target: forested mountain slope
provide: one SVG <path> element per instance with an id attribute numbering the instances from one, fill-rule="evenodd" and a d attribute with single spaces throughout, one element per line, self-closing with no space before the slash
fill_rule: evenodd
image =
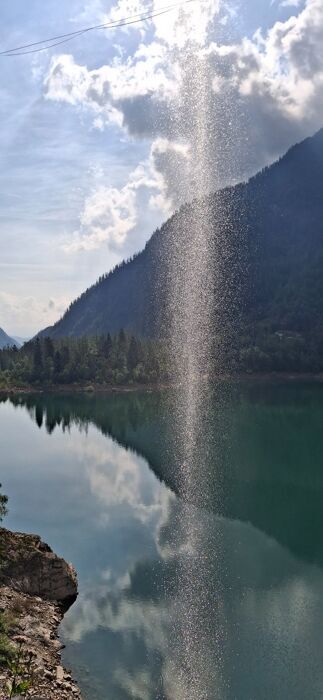
<path id="1" fill-rule="evenodd" d="M 217 332 L 222 328 L 245 339 L 246 348 L 257 345 L 262 353 L 265 349 L 261 344 L 288 342 L 297 345 L 297 352 L 306 352 L 302 344 L 315 342 L 315 352 L 323 348 L 323 129 L 314 136 L 291 148 L 285 156 L 247 182 L 211 195 L 201 204 L 208 207 L 213 239 L 215 312 L 213 321 Z M 185 239 L 192 234 L 201 203 L 184 206 L 159 229 L 154 233 L 143 251 L 102 278 L 73 302 L 61 320 L 41 333 L 53 337 L 114 332 L 122 328 L 142 336 L 167 335 L 167 301 L 171 292 L 169 277 L 170 258 L 174 257 L 174 245 L 185 252 Z"/>

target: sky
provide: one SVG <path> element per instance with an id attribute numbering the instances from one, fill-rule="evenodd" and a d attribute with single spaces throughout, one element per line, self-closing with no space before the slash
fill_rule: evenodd
<path id="1" fill-rule="evenodd" d="M 172 212 L 195 195 L 198 182 L 207 182 L 208 191 L 246 179 L 285 152 L 291 145 L 323 127 L 323 0 L 192 0 L 152 19 L 126 27 L 93 31 L 46 51 L 20 56 L 0 56 L 1 167 L 0 172 L 0 325 L 8 334 L 28 337 L 57 320 L 71 301 L 117 263 L 140 250 L 153 232 Z M 2 0 L 0 12 L 0 51 L 94 25 L 165 8 L 171 0 L 70 0 L 67 4 L 53 0 Z M 208 178 L 201 179 L 196 147 L 202 124 L 208 158 Z"/>

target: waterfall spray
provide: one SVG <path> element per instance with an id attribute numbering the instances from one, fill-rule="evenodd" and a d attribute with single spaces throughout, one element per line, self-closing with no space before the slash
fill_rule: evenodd
<path id="1" fill-rule="evenodd" d="M 191 160 L 191 176 L 195 184 L 195 199 L 181 209 L 181 216 L 174 219 L 173 235 L 168 252 L 170 350 L 176 387 L 175 450 L 177 467 L 180 471 L 180 496 L 185 503 L 196 503 L 195 491 L 203 492 L 201 481 L 207 469 L 208 449 L 207 411 L 211 378 L 215 370 L 214 345 L 217 326 L 215 308 L 218 301 L 217 288 L 217 269 L 220 253 L 216 238 L 216 229 L 220 227 L 222 214 L 220 205 L 216 208 L 209 194 L 212 190 L 212 168 L 209 147 L 208 106 L 210 95 L 206 63 L 198 53 L 191 61 L 185 95 L 191 106 L 189 129 L 194 138 L 194 156 Z M 181 524 L 186 540 L 186 554 L 182 557 L 178 575 L 179 598 L 174 633 L 176 640 L 178 662 L 176 700 L 216 700 L 225 697 L 222 681 L 221 644 L 222 635 L 220 618 L 221 598 L 220 585 L 216 585 L 210 600 L 210 587 L 207 578 L 207 533 L 201 528 L 197 510 L 191 507 L 184 510 L 184 520 Z M 220 541 L 212 555 L 219 558 Z M 217 665 L 216 673 L 210 671 L 210 663 Z M 210 628 L 217 618 L 217 629 Z M 213 687 L 215 675 L 217 688 Z M 179 106 L 178 119 L 182 112 Z"/>

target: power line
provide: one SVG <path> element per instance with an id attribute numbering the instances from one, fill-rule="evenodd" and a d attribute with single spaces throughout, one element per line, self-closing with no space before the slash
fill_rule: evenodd
<path id="1" fill-rule="evenodd" d="M 145 13 L 137 13 L 133 15 L 129 16 L 120 20 L 116 20 L 112 22 L 95 25 L 72 32 L 62 34 L 58 35 L 42 40 L 19 46 L 12 49 L 8 49 L 0 52 L 0 55 L 10 53 L 14 51 L 19 51 L 28 48 L 40 45 L 45 43 L 52 42 L 69 37 L 73 37 L 90 31 L 117 26 L 121 22 L 138 18 L 139 22 Z M 177 4 L 182 4 L 181 2 L 179 3 L 174 3 L 170 5 L 160 8 L 162 11 L 172 8 Z"/>
<path id="2" fill-rule="evenodd" d="M 161 15 L 171 11 L 176 6 L 172 6 L 168 9 L 166 9 L 157 13 L 141 16 L 136 19 L 131 20 L 131 19 L 122 20 L 118 22 L 88 28 L 75 32 L 63 39 L 54 43 L 25 51 L 18 51 L 18 49 L 13 49 L 1 52 L 0 51 L 0 56 L 18 56 L 36 53 L 67 43 L 88 32 L 99 29 L 108 29 L 121 27 L 144 21 Z M 42 42 L 35 42 L 35 44 L 41 44 L 51 40 L 49 39 Z M 195 0 L 185 0 L 185 2 L 191 2 Z M 185 3 L 177 3 L 181 5 Z"/>
<path id="3" fill-rule="evenodd" d="M 112 23 L 98 27 L 91 27 L 74 33 L 70 36 L 54 43 L 25 51 L 19 51 L 16 49 L 0 52 L 0 56 L 18 56 L 36 53 L 50 49 L 59 45 L 67 43 L 86 33 L 95 29 L 105 29 L 116 28 L 126 26 L 152 18 L 169 12 L 172 8 L 154 14 L 142 16 L 133 20 L 126 20 L 116 23 Z M 44 42 L 36 42 L 40 44 L 51 40 L 44 40 Z M 194 0 L 186 0 L 187 2 Z"/>
<path id="4" fill-rule="evenodd" d="M 179 7 L 192 2 L 196 2 L 198 0 L 180 0 L 182 1 L 163 7 L 157 12 L 143 13 L 129 16 L 117 21 L 95 25 L 79 30 L 23 45 L 6 50 L 0 51 L 0 56 L 20 56 L 40 52 L 71 41 L 84 34 L 93 31 L 103 29 L 110 29 L 122 27 L 152 19 L 167 13 Z M 55 42 L 49 44 L 48 42 Z M 48 44 L 45 46 L 41 45 Z"/>

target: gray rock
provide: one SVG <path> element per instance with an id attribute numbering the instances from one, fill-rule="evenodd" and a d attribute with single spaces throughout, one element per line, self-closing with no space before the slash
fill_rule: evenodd
<path id="1" fill-rule="evenodd" d="M 0 571 L 0 584 L 7 585 L 21 592 L 47 600 L 59 602 L 66 609 L 74 602 L 77 596 L 77 577 L 74 568 L 63 559 L 54 554 L 48 545 L 42 542 L 39 536 L 10 532 L 0 527 L 0 537 L 3 566 Z"/>

